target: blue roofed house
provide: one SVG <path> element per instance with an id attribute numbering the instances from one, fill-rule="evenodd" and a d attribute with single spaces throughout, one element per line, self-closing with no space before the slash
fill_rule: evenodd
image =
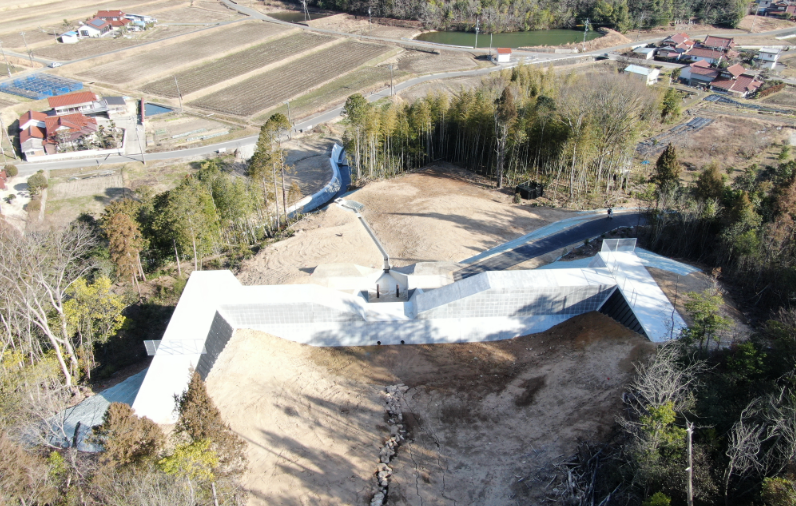
<path id="1" fill-rule="evenodd" d="M 83 24 L 79 27 L 78 31 L 81 37 L 85 37 L 94 38 L 101 37 L 110 33 L 114 30 L 111 22 L 98 18 L 94 18 Z"/>
<path id="2" fill-rule="evenodd" d="M 60 38 L 62 43 L 69 44 L 73 44 L 79 42 L 79 35 L 77 31 L 69 31 L 61 34 Z"/>

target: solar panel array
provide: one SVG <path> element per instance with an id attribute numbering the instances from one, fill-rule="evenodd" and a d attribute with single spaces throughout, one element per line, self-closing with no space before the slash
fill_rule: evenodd
<path id="1" fill-rule="evenodd" d="M 16 79 L 10 82 L 0 83 L 0 91 L 6 93 L 12 94 L 36 100 L 61 95 L 80 90 L 83 88 L 82 82 L 58 76 L 46 74 L 36 74 Z"/>

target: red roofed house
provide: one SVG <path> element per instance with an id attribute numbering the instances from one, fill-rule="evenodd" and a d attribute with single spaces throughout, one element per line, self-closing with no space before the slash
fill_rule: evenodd
<path id="1" fill-rule="evenodd" d="M 711 36 L 709 34 L 701 44 L 702 47 L 724 51 L 731 49 L 735 46 L 734 39 L 730 38 Z"/>
<path id="2" fill-rule="evenodd" d="M 730 94 L 740 98 L 744 98 L 749 94 L 754 93 L 764 83 L 761 81 L 757 81 L 754 76 L 743 74 L 735 78 L 726 77 L 722 75 L 711 83 L 711 90 Z"/>
<path id="3" fill-rule="evenodd" d="M 125 18 L 125 13 L 120 10 L 102 10 L 98 11 L 95 17 L 101 19 L 108 21 L 117 21 L 121 20 Z"/>
<path id="4" fill-rule="evenodd" d="M 28 110 L 20 119 L 20 146 L 27 160 L 40 156 L 51 154 L 77 147 L 85 136 L 95 134 L 98 130 L 97 120 L 79 113 L 75 113 L 62 116 L 47 116 L 42 113 Z"/>
<path id="5" fill-rule="evenodd" d="M 101 37 L 110 33 L 113 31 L 113 26 L 110 21 L 98 18 L 94 18 L 79 27 L 78 32 L 81 37 L 85 37 L 94 38 Z"/>
<path id="6" fill-rule="evenodd" d="M 686 81 L 690 85 L 695 86 L 700 84 L 707 85 L 719 76 L 719 72 L 717 69 L 711 68 L 710 64 L 702 60 L 691 64 L 681 70 L 680 78 Z"/>
<path id="7" fill-rule="evenodd" d="M 21 116 L 19 120 L 19 129 L 24 130 L 32 126 L 36 126 L 44 129 L 45 123 L 45 119 L 47 118 L 47 114 L 41 112 L 33 111 L 28 111 Z"/>
<path id="8" fill-rule="evenodd" d="M 675 47 L 679 45 L 683 44 L 690 40 L 689 36 L 684 33 L 678 33 L 668 37 L 662 41 L 663 46 Z"/>
<path id="9" fill-rule="evenodd" d="M 97 110 L 100 105 L 98 96 L 92 92 L 87 91 L 68 94 L 48 98 L 49 105 L 54 109 L 55 115 L 65 115 L 79 112 L 82 113 L 103 112 Z"/>
<path id="10" fill-rule="evenodd" d="M 510 48 L 497 48 L 496 52 L 496 56 L 494 59 L 495 62 L 500 63 L 506 63 L 510 62 L 512 51 Z"/>
<path id="11" fill-rule="evenodd" d="M 732 79 L 736 79 L 746 71 L 744 67 L 739 64 L 735 64 L 726 68 L 722 70 L 722 76 L 727 77 Z"/>
<path id="12" fill-rule="evenodd" d="M 725 57 L 725 53 L 720 50 L 704 48 L 693 48 L 682 55 L 682 58 L 695 62 L 700 61 L 705 61 L 710 64 L 717 64 Z"/>

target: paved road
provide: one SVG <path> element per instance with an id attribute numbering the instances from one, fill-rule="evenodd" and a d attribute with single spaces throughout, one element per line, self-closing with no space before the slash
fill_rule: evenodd
<path id="1" fill-rule="evenodd" d="M 540 239 L 525 244 L 470 265 L 454 273 L 454 280 L 460 280 L 487 271 L 497 271 L 506 270 L 532 259 L 580 242 L 590 239 L 617 228 L 635 226 L 642 222 L 643 218 L 641 213 L 634 212 L 617 214 L 610 220 L 605 215 L 598 215 L 592 220 Z"/>

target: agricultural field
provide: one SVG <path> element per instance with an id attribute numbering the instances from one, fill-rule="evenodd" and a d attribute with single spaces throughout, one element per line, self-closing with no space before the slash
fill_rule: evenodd
<path id="1" fill-rule="evenodd" d="M 335 38 L 302 31 L 298 33 L 239 52 L 220 59 L 176 74 L 181 94 L 185 96 L 203 89 L 243 75 L 282 60 L 335 40 Z M 170 76 L 148 84 L 141 89 L 145 92 L 171 98 L 177 98 L 177 92 L 173 76 Z"/>
<path id="2" fill-rule="evenodd" d="M 265 110 L 324 83 L 354 70 L 358 67 L 390 50 L 389 47 L 347 40 L 330 48 L 309 55 L 281 66 L 264 74 L 256 76 L 191 102 L 194 107 L 221 113 L 248 117 Z"/>
<path id="3" fill-rule="evenodd" d="M 276 24 L 261 22 L 246 22 L 228 25 L 209 31 L 198 38 L 193 36 L 190 40 L 178 41 L 149 51 L 91 68 L 78 76 L 88 80 L 95 80 L 111 84 L 122 85 L 172 72 L 180 68 L 194 64 L 204 59 L 222 56 L 246 47 L 290 29 Z"/>
<path id="4" fill-rule="evenodd" d="M 114 39 L 109 37 L 105 38 L 85 39 L 76 44 L 62 44 L 54 40 L 51 44 L 32 49 L 34 56 L 62 61 L 68 61 L 93 57 L 101 54 L 128 48 L 177 36 L 197 31 L 200 27 L 190 26 L 162 26 L 133 35 L 128 38 L 122 37 Z"/>
<path id="5" fill-rule="evenodd" d="M 358 92 L 365 94 L 388 86 L 390 81 L 390 69 L 382 65 L 375 67 L 366 67 L 360 68 L 295 99 L 290 102 L 292 120 L 296 120 L 324 110 L 332 106 L 341 104 L 351 95 Z M 287 107 L 283 105 L 255 119 L 255 123 L 264 123 L 271 114 L 278 112 L 287 115 Z M 407 74 L 403 71 L 395 70 L 393 76 L 397 83 L 399 78 Z"/>
<path id="6" fill-rule="evenodd" d="M 226 8 L 216 1 L 205 1 L 199 2 L 195 1 L 192 6 L 184 6 L 157 12 L 153 14 L 158 20 L 159 23 L 210 23 L 222 21 L 226 21 L 242 17 L 236 12 Z"/>

